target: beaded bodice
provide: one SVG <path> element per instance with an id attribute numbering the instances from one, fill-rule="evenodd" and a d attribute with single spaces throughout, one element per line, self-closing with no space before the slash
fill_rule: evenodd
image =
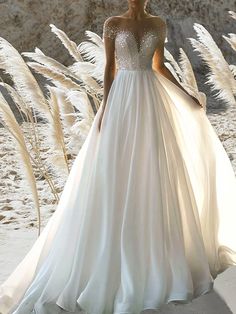
<path id="1" fill-rule="evenodd" d="M 119 69 L 135 70 L 150 69 L 152 68 L 152 58 L 157 47 L 161 40 L 163 40 L 163 34 L 158 33 L 155 29 L 144 29 L 141 38 L 137 38 L 133 31 L 128 29 L 123 29 L 117 26 L 109 25 L 106 20 L 103 29 L 103 37 L 109 37 L 115 41 L 115 55 L 117 67 Z"/>

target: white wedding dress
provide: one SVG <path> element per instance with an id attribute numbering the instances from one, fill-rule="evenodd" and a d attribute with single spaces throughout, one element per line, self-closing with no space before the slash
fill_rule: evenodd
<path id="1" fill-rule="evenodd" d="M 26 256 L 0 288 L 0 313 L 27 314 L 31 313 L 44 314 L 75 313 L 85 311 L 89 314 L 137 314 L 146 309 L 156 309 L 171 301 L 188 301 L 211 290 L 216 276 L 228 267 L 236 264 L 236 180 L 231 163 L 205 112 L 190 96 L 161 74 L 152 69 L 152 56 L 163 34 L 150 30 L 145 31 L 139 42 L 131 30 L 111 28 L 107 25 L 103 34 L 115 39 L 115 51 L 118 70 L 111 86 L 100 133 L 97 128 L 101 111 L 100 106 L 87 137 L 72 166 L 57 208 L 42 233 Z"/>

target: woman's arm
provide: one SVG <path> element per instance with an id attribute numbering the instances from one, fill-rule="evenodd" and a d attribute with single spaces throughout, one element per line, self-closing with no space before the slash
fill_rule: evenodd
<path id="1" fill-rule="evenodd" d="M 155 51 L 153 58 L 153 63 L 152 65 L 153 69 L 160 73 L 175 84 L 193 99 L 198 105 L 202 106 L 197 99 L 188 93 L 183 87 L 176 79 L 167 67 L 165 66 L 164 61 L 164 46 L 167 30 L 167 26 L 165 21 L 162 22 L 161 28 L 160 35 L 161 33 L 161 38 L 157 48 Z"/>
<path id="2" fill-rule="evenodd" d="M 115 34 L 114 30 L 115 28 L 114 21 L 114 17 L 110 17 L 104 22 L 103 31 L 103 35 L 106 59 L 104 71 L 103 90 L 102 112 L 99 120 L 98 127 L 99 131 L 100 131 L 103 115 L 105 109 L 108 96 L 110 89 L 111 86 L 114 79 L 116 70 L 115 55 Z"/>
<path id="3" fill-rule="evenodd" d="M 104 26 L 103 36 L 104 40 L 105 50 L 106 60 L 104 72 L 104 82 L 103 103 L 103 107 L 105 108 L 106 103 L 110 88 L 114 79 L 116 70 L 115 55 L 115 35 L 113 31 L 111 30 L 115 27 L 114 22 L 115 17 L 110 17 L 105 21 Z"/>

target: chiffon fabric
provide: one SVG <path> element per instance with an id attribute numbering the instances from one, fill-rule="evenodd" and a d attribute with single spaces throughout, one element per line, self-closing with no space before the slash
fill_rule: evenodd
<path id="1" fill-rule="evenodd" d="M 174 301 L 187 302 L 213 289 L 214 278 L 228 267 L 236 264 L 236 180 L 232 166 L 225 150 L 202 108 L 194 102 L 190 96 L 164 76 L 150 67 L 150 63 L 140 62 L 137 67 L 127 68 L 120 66 L 113 81 L 108 96 L 100 133 L 98 127 L 101 108 L 99 108 L 87 137 L 74 162 L 55 212 L 29 252 L 0 288 L 0 313 L 28 314 L 33 313 L 41 314 L 80 313 L 84 311 L 90 314 L 136 314 L 145 309 L 158 309 L 165 303 Z M 125 53 L 125 65 L 130 56 L 127 50 L 118 50 L 119 39 L 116 43 L 117 52 Z M 134 39 L 126 35 L 126 39 L 127 47 L 133 47 Z"/>

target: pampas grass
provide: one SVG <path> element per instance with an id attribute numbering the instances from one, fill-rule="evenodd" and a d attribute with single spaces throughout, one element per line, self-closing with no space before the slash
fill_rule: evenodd
<path id="1" fill-rule="evenodd" d="M 40 64 L 36 62 L 27 62 L 27 63 L 29 66 L 31 68 L 36 72 L 43 75 L 46 78 L 56 86 L 63 89 L 74 89 L 76 90 L 80 88 L 81 87 L 70 78 L 62 73 L 54 70 L 55 69 L 48 68 L 47 66 Z"/>
<path id="2" fill-rule="evenodd" d="M 47 119 L 50 114 L 49 108 L 45 100 L 45 98 L 36 80 L 21 56 L 13 46 L 3 38 L 0 38 L 0 61 L 1 67 L 4 71 L 10 75 L 13 82 L 15 88 L 25 103 L 29 107 L 33 106 L 40 115 L 41 116 Z"/>
<path id="3" fill-rule="evenodd" d="M 82 92 L 76 91 L 71 91 L 67 93 L 67 99 L 78 109 L 79 113 L 80 114 L 77 114 L 76 120 L 74 124 L 71 129 L 80 139 L 81 142 L 84 142 L 94 119 L 94 113 L 92 109 L 92 107 L 87 94 Z"/>
<path id="4" fill-rule="evenodd" d="M 221 36 L 231 45 L 232 49 L 236 51 L 236 34 L 230 33 L 227 35 L 230 37 L 228 37 L 224 35 Z"/>
<path id="5" fill-rule="evenodd" d="M 83 61 L 83 60 L 77 47 L 76 43 L 75 43 L 71 40 L 68 37 L 62 30 L 58 29 L 55 25 L 51 24 L 50 23 L 51 30 L 61 41 L 62 43 L 65 47 L 71 56 L 77 61 Z"/>
<path id="6" fill-rule="evenodd" d="M 85 74 L 88 73 L 102 83 L 103 79 L 105 62 L 105 54 L 104 43 L 101 37 L 97 35 L 97 34 L 87 30 L 85 33 L 90 41 L 85 41 L 79 44 L 78 48 L 85 61 L 89 61 L 86 63 L 87 67 L 84 72 Z M 78 68 L 79 64 L 75 64 L 75 68 L 77 68 L 80 72 L 82 67 Z M 81 67 L 81 62 L 80 65 Z"/>
<path id="7" fill-rule="evenodd" d="M 53 152 L 52 157 L 53 155 L 53 161 L 52 161 L 55 165 L 55 161 L 61 170 L 68 172 L 67 173 L 68 175 L 69 171 L 69 167 L 66 150 L 65 144 L 64 133 L 60 115 L 60 112 L 58 102 L 58 98 L 61 96 L 57 94 L 57 89 L 52 87 L 48 86 L 48 88 L 50 92 L 49 102 L 51 110 L 51 115 L 52 117 L 50 123 L 49 123 L 51 135 L 50 138 L 52 142 L 51 152 Z M 56 156 L 57 158 L 55 160 L 55 153 L 56 151 Z"/>
<path id="8" fill-rule="evenodd" d="M 228 35 L 229 37 L 222 35 L 222 36 L 230 45 L 232 49 L 236 52 L 236 34 L 232 33 L 229 33 Z M 232 65 L 232 63 L 229 67 L 234 77 L 235 81 L 232 87 L 232 92 L 236 97 L 236 65 Z M 230 16 L 236 20 L 236 13 L 232 11 L 229 11 Z"/>
<path id="9" fill-rule="evenodd" d="M 21 56 L 13 46 L 4 39 L 0 37 L 0 67 L 12 77 L 13 87 L 3 82 L 1 84 L 14 102 L 27 128 L 23 129 L 16 119 L 5 99 L 1 97 L 2 109 L 2 124 L 21 145 L 18 150 L 20 154 L 20 162 L 27 166 L 27 180 L 37 209 L 40 233 L 40 215 L 39 198 L 37 192 L 36 178 L 43 178 L 48 184 L 57 204 L 59 200 L 58 189 L 52 178 L 52 174 L 66 178 L 70 169 L 70 165 L 86 137 L 102 99 L 103 89 L 101 82 L 89 72 L 78 72 L 76 67 L 67 67 L 47 56 L 37 47 L 33 53 L 25 52 Z M 66 34 L 50 24 L 52 30 L 61 41 L 77 64 L 80 62 L 86 64 L 76 44 L 68 38 Z M 48 125 L 50 149 L 48 158 L 43 157 L 44 147 L 38 129 L 38 118 Z M 31 70 L 36 72 L 46 78 L 51 84 L 45 86 L 49 97 L 45 97 Z M 98 47 L 99 55 L 105 57 L 101 53 L 104 49 L 101 37 L 91 32 L 87 33 Z M 22 56 L 34 60 L 25 62 Z M 100 79 L 102 66 L 95 68 L 100 71 Z M 99 65 L 99 57 L 95 60 Z M 95 66 L 91 64 L 86 66 Z"/>
<path id="10" fill-rule="evenodd" d="M 189 59 L 188 58 L 186 54 L 182 48 L 179 49 L 180 53 L 180 55 L 179 62 L 175 60 L 171 53 L 165 48 L 164 53 L 166 58 L 168 62 L 165 63 L 168 68 L 179 83 L 186 89 L 188 93 L 195 97 L 203 106 L 204 111 L 206 112 L 206 95 L 202 92 L 199 91 L 197 83 L 193 69 Z"/>
<path id="11" fill-rule="evenodd" d="M 65 66 L 56 60 L 50 57 L 45 55 L 39 48 L 35 48 L 35 52 L 23 52 L 22 55 L 30 59 L 31 59 L 53 71 L 58 72 L 62 74 L 66 75 L 75 79 L 78 79 L 78 77 L 73 74 L 74 73 L 70 71 L 68 67 Z"/>
<path id="12" fill-rule="evenodd" d="M 215 95 L 216 99 L 220 100 L 224 100 L 228 105 L 235 105 L 236 103 L 235 99 L 236 91 L 236 81 L 232 69 L 225 59 L 221 51 L 216 44 L 214 40 L 208 31 L 201 25 L 197 23 L 194 23 L 194 29 L 196 32 L 198 40 L 193 38 L 189 38 L 191 43 L 194 48 L 194 51 L 197 51 L 202 59 L 209 69 L 209 73 L 207 73 L 207 81 L 206 83 L 210 85 L 212 91 L 217 91 Z"/>

